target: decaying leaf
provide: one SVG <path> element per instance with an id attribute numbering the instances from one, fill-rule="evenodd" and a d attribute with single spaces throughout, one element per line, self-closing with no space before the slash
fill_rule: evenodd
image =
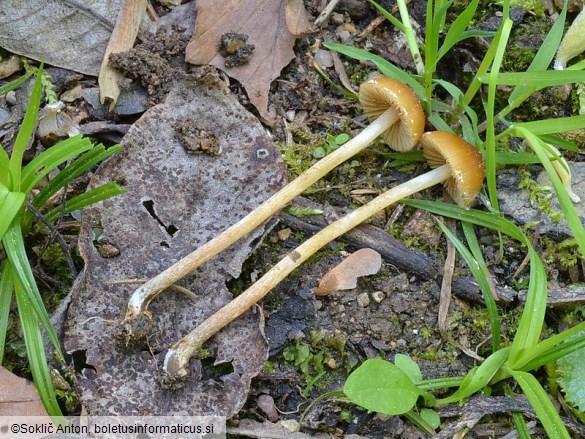
<path id="1" fill-rule="evenodd" d="M 35 388 L 33 383 L 25 379 L 18 377 L 0 365 L 0 386 L 2 390 L 0 393 L 0 416 L 48 416 Z"/>
<path id="2" fill-rule="evenodd" d="M 356 288 L 357 284 L 357 278 L 364 276 L 375 274 L 381 269 L 381 255 L 374 250 L 367 248 L 356 251 L 339 264 L 328 272 L 323 276 L 316 291 L 316 295 L 322 296 L 327 295 L 336 290 L 344 290 Z"/>
<path id="3" fill-rule="evenodd" d="M 186 50 L 186 61 L 195 64 L 209 64 L 221 69 L 241 83 L 245 88 L 251 102 L 258 110 L 264 119 L 269 119 L 267 111 L 269 85 L 279 75 L 281 70 L 294 58 L 293 46 L 297 35 L 309 30 L 309 26 L 302 3 L 296 0 L 252 0 L 248 1 L 230 0 L 219 2 L 215 0 L 197 0 L 197 16 L 195 33 Z M 234 52 L 228 60 L 220 53 L 221 37 L 230 34 L 240 35 L 239 39 L 230 46 Z"/>
<path id="4" fill-rule="evenodd" d="M 115 23 L 122 0 L 56 0 L 48 2 L 44 0 L 2 0 L 0 19 L 0 46 L 12 52 L 52 65 L 91 75 L 97 75 L 107 45 Z"/>
<path id="5" fill-rule="evenodd" d="M 123 151 L 101 166 L 91 179 L 90 188 L 109 180 L 116 180 L 127 188 L 129 192 L 84 210 L 79 247 L 85 262 L 83 278 L 77 283 L 65 326 L 65 347 L 76 359 L 86 361 L 78 382 L 81 400 L 91 415 L 166 415 L 234 415 L 245 402 L 251 379 L 259 372 L 268 356 L 267 344 L 262 331 L 262 313 L 253 309 L 206 343 L 207 358 L 191 362 L 190 379 L 181 390 L 165 390 L 159 385 L 158 377 L 167 348 L 233 298 L 225 282 L 239 275 L 242 263 L 262 237 L 265 226 L 240 241 L 180 282 L 181 286 L 194 292 L 195 298 L 171 290 L 156 299 L 149 308 L 158 327 L 145 346 L 134 348 L 122 346 L 114 341 L 113 334 L 125 311 L 128 299 L 137 285 L 115 283 L 124 279 L 152 277 L 241 218 L 285 183 L 285 170 L 278 150 L 269 139 L 259 122 L 239 104 L 215 74 L 206 74 L 197 79 L 181 79 L 171 90 L 165 102 L 150 109 L 134 124 L 122 141 Z M 111 257 L 100 254 L 100 247 L 107 244 L 119 250 Z M 210 142 L 217 145 L 216 154 L 209 153 Z M 198 143 L 206 148 L 195 148 Z"/>

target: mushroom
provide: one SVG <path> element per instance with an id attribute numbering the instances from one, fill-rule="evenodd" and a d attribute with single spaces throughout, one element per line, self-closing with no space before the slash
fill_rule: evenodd
<path id="1" fill-rule="evenodd" d="M 242 314 L 262 298 L 291 272 L 312 255 L 328 243 L 342 235 L 383 209 L 406 197 L 439 183 L 444 183 L 448 192 L 457 204 L 467 208 L 481 189 L 484 176 L 484 169 L 482 156 L 478 150 L 458 136 L 448 132 L 436 131 L 423 134 L 421 141 L 424 155 L 433 170 L 414 178 L 391 189 L 323 229 L 287 255 L 248 289 L 204 321 L 200 325 L 170 348 L 165 356 L 162 385 L 173 386 L 188 376 L 188 362 L 204 342 L 225 326 Z"/>
<path id="2" fill-rule="evenodd" d="M 391 148 L 403 151 L 413 149 L 424 131 L 425 117 L 418 98 L 408 86 L 396 80 L 384 77 L 378 77 L 367 81 L 360 86 L 360 100 L 364 110 L 372 122 L 354 138 L 318 162 L 263 203 L 235 224 L 135 290 L 130 299 L 125 317 L 117 333 L 117 337 L 128 343 L 134 339 L 144 337 L 149 330 L 150 318 L 147 309 L 150 302 L 161 292 L 234 243 L 254 230 L 280 209 L 330 171 L 365 148 L 381 135 Z"/>
<path id="3" fill-rule="evenodd" d="M 566 66 L 567 62 L 584 51 L 585 51 L 585 5 L 583 9 L 574 20 L 559 45 L 554 64 L 554 70 L 563 70 Z"/>
<path id="4" fill-rule="evenodd" d="M 549 144 L 547 144 L 551 151 L 545 150 L 545 152 L 550 159 L 553 167 L 557 173 L 569 197 L 573 203 L 580 203 L 580 198 L 577 194 L 573 192 L 572 187 L 572 177 L 570 169 L 567 162 L 557 148 Z"/>

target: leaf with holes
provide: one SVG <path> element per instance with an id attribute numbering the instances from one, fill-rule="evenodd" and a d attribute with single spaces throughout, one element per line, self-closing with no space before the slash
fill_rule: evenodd
<path id="1" fill-rule="evenodd" d="M 92 178 L 89 190 L 112 179 L 126 188 L 126 193 L 84 210 L 79 247 L 86 264 L 82 279 L 77 283 L 66 323 L 65 346 L 83 369 L 78 378 L 81 400 L 91 415 L 176 414 L 233 416 L 245 402 L 251 379 L 260 371 L 267 357 L 267 344 L 262 332 L 262 313 L 252 310 L 222 331 L 205 345 L 210 357 L 191 361 L 190 379 L 184 388 L 174 391 L 162 389 L 157 379 L 167 348 L 232 299 L 225 282 L 238 276 L 243 262 L 258 243 L 267 227 L 261 227 L 180 282 L 181 286 L 193 292 L 194 296 L 168 291 L 150 305 L 157 328 L 146 345 L 133 348 L 120 346 L 112 339 L 116 323 L 122 318 L 130 295 L 137 286 L 123 280 L 154 276 L 240 219 L 285 183 L 285 171 L 279 152 L 256 119 L 242 107 L 214 73 L 196 80 L 186 79 L 175 84 L 165 102 L 148 110 L 131 128 L 121 143 L 122 151 L 101 166 Z M 198 152 L 192 149 L 198 145 L 215 146 Z"/>
<path id="2" fill-rule="evenodd" d="M 195 64 L 209 64 L 223 70 L 230 76 L 238 80 L 245 88 L 251 103 L 256 107 L 264 119 L 269 119 L 267 108 L 270 83 L 279 76 L 281 70 L 294 58 L 293 48 L 296 38 L 310 28 L 302 2 L 295 0 L 250 0 L 243 2 L 239 0 L 227 0 L 219 2 L 215 0 L 198 0 L 196 6 L 197 10 L 195 32 L 186 50 L 186 61 Z"/>

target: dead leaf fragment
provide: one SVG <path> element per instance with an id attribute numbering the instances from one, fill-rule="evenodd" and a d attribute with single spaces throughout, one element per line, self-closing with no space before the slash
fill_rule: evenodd
<path id="1" fill-rule="evenodd" d="M 0 46 L 12 52 L 39 61 L 44 60 L 46 64 L 52 65 L 91 75 L 97 75 L 111 33 L 113 29 L 122 0 L 58 0 L 48 2 L 44 0 L 2 0 L 0 19 Z"/>
<path id="2" fill-rule="evenodd" d="M 293 47 L 296 37 L 309 28 L 309 24 L 301 0 L 251 0 L 243 2 L 239 0 L 228 0 L 221 2 L 214 0 L 198 0 L 197 5 L 196 31 L 186 50 L 186 61 L 195 64 L 210 64 L 224 71 L 243 85 L 247 92 L 251 103 L 255 106 L 265 120 L 269 119 L 267 109 L 270 83 L 277 78 L 281 70 L 295 57 Z M 255 48 L 242 65 L 235 65 L 231 59 L 226 66 L 226 61 L 219 51 L 222 35 L 228 33 L 239 34 L 247 36 L 246 44 Z"/>
<path id="3" fill-rule="evenodd" d="M 131 127 L 121 143 L 122 151 L 100 167 L 92 177 L 90 188 L 114 179 L 127 187 L 127 193 L 84 209 L 78 247 L 85 262 L 84 272 L 76 284 L 65 327 L 64 349 L 85 355 L 82 373 L 77 377 L 80 399 L 91 415 L 221 415 L 231 417 L 245 404 L 251 379 L 260 371 L 268 356 L 268 347 L 262 331 L 262 312 L 251 310 L 204 345 L 210 354 L 205 361 L 195 359 L 190 364 L 190 379 L 183 388 L 174 391 L 163 389 L 158 379 L 167 348 L 233 298 L 226 285 L 228 280 L 239 276 L 243 263 L 269 226 L 262 226 L 181 281 L 180 286 L 191 291 L 194 297 L 170 291 L 162 295 L 149 306 L 157 328 L 145 346 L 133 348 L 121 346 L 114 339 L 115 321 L 121 319 L 135 285 L 115 281 L 152 277 L 233 224 L 284 184 L 285 172 L 280 154 L 257 119 L 241 106 L 224 83 L 213 73 L 198 78 L 181 78 L 171 89 L 164 103 L 152 107 Z M 200 131 L 214 135 L 222 151 L 221 155 L 189 154 L 177 137 L 176 124 L 189 122 Z M 118 249 L 115 257 L 100 255 L 99 246 L 106 243 Z"/>
<path id="4" fill-rule="evenodd" d="M 44 407 L 32 382 L 17 376 L 0 365 L 0 386 L 3 390 L 0 393 L 0 416 L 49 416 Z"/>
<path id="5" fill-rule="evenodd" d="M 357 284 L 357 278 L 364 276 L 375 274 L 380 270 L 382 261 L 379 253 L 372 249 L 366 248 L 356 251 L 339 264 L 324 275 L 320 282 L 315 294 L 321 296 L 325 296 L 336 290 L 344 290 L 356 288 Z"/>

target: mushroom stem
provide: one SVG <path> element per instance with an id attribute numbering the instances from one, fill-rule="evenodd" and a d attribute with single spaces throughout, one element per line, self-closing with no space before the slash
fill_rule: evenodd
<path id="1" fill-rule="evenodd" d="M 316 252 L 328 243 L 349 231 L 379 211 L 406 197 L 447 180 L 452 177 L 452 168 L 446 164 L 397 186 L 387 191 L 370 202 L 331 224 L 300 245 L 286 256 L 255 283 L 244 292 L 215 313 L 168 350 L 164 363 L 164 371 L 170 379 L 180 380 L 188 376 L 188 362 L 203 343 L 224 327 L 242 314 L 262 298 L 296 268 Z"/>
<path id="2" fill-rule="evenodd" d="M 322 159 L 259 206 L 238 222 L 179 261 L 156 276 L 134 291 L 129 301 L 126 315 L 123 324 L 137 317 L 146 311 L 150 302 L 163 290 L 174 284 L 179 280 L 240 239 L 253 231 L 280 209 L 330 171 L 365 148 L 399 119 L 399 115 L 395 109 L 389 108 L 355 137 L 327 156 Z"/>

